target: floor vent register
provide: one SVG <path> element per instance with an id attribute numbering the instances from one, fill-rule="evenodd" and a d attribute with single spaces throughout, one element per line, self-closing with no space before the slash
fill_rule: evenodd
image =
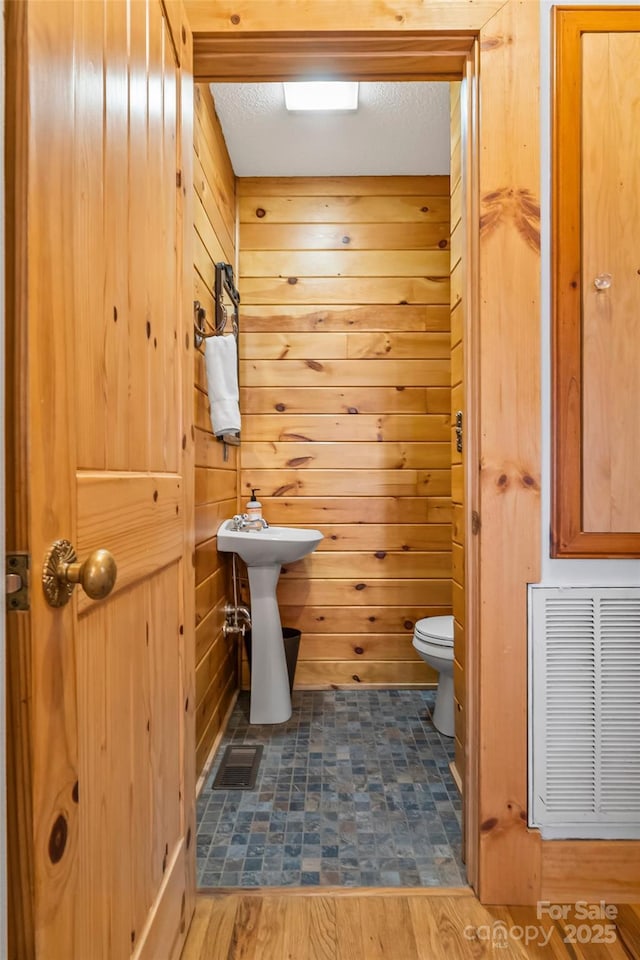
<path id="1" fill-rule="evenodd" d="M 212 790 L 250 790 L 254 788 L 263 751 L 263 745 L 248 745 L 236 746 L 230 745 L 226 749 L 212 786 Z"/>

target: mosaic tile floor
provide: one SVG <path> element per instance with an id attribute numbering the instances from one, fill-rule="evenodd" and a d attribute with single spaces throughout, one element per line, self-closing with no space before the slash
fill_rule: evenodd
<path id="1" fill-rule="evenodd" d="M 200 886 L 279 886 L 296 885 L 387 886 L 460 886 L 466 882 L 460 858 L 461 801 L 449 770 L 454 741 L 439 736 L 430 720 L 435 695 L 433 691 L 400 690 L 360 691 L 298 691 L 293 694 L 293 715 L 285 725 L 248 725 L 248 693 L 240 696 L 206 784 L 198 800 L 198 878 Z M 233 742 L 265 745 L 254 791 L 211 791 L 211 786 L 225 747 Z"/>

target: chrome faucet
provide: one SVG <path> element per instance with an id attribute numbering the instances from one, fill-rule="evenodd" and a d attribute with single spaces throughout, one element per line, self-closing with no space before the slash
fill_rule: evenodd
<path id="1" fill-rule="evenodd" d="M 254 529 L 268 529 L 270 524 L 263 518 L 250 519 L 246 513 L 233 516 L 233 530 L 238 531 Z"/>

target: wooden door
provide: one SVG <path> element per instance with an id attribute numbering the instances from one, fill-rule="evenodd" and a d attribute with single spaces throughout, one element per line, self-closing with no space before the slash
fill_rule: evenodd
<path id="1" fill-rule="evenodd" d="M 193 907 L 194 869 L 193 614 L 191 425 L 188 311 L 183 276 L 183 233 L 188 177 L 181 169 L 190 122 L 189 39 L 176 4 L 166 8 L 159 0 L 9 3 L 10 178 L 15 183 L 11 220 L 16 240 L 10 269 L 12 384 L 19 397 L 15 429 L 10 431 L 10 548 L 28 550 L 31 558 L 31 610 L 10 615 L 12 654 L 9 662 L 11 723 L 10 792 L 12 957 L 22 960 L 171 960 L 179 955 Z M 96 603 L 78 587 L 66 607 L 49 607 L 42 589 L 42 561 L 51 543 L 61 537 L 72 541 L 81 561 L 99 547 L 110 550 L 118 566 L 117 583 L 109 597 Z"/>

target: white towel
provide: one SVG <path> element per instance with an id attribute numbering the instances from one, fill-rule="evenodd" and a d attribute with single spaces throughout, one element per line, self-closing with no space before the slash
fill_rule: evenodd
<path id="1" fill-rule="evenodd" d="M 240 431 L 241 423 L 239 405 L 237 346 L 235 336 L 212 336 L 205 340 L 205 358 L 213 435 L 219 436 Z"/>

